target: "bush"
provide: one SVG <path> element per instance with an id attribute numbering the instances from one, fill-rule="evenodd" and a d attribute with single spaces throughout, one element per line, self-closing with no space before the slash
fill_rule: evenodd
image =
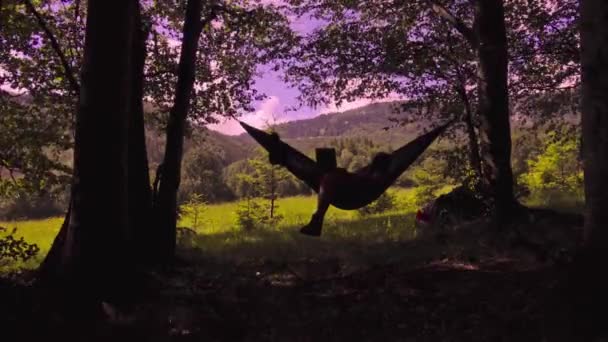
<path id="1" fill-rule="evenodd" d="M 579 143 L 575 135 L 559 136 L 552 131 L 547 136 L 540 154 L 528 161 L 528 170 L 519 177 L 519 182 L 527 191 L 527 199 L 530 203 L 553 207 L 581 203 L 583 202 L 583 173 L 582 166 L 578 158 Z"/>
<path id="2" fill-rule="evenodd" d="M 204 198 L 201 194 L 191 194 L 187 202 L 181 205 L 179 212 L 181 218 L 184 214 L 191 218 L 192 222 L 191 229 L 197 230 L 203 221 L 203 215 L 207 208 L 207 203 Z"/>
<path id="3" fill-rule="evenodd" d="M 366 206 L 362 208 L 358 209 L 358 213 L 363 216 L 382 213 L 391 210 L 395 208 L 395 196 L 389 192 L 385 192 L 375 201 Z"/>
<path id="4" fill-rule="evenodd" d="M 255 198 L 250 198 L 240 202 L 236 211 L 237 217 L 237 226 L 244 230 L 248 231 L 260 228 L 265 228 L 277 225 L 283 218 L 283 216 L 275 213 L 270 218 L 270 211 L 269 204 L 261 199 Z"/>
<path id="5" fill-rule="evenodd" d="M 9 234 L 0 238 L 0 266 L 4 266 L 12 261 L 12 262 L 19 261 L 27 261 L 37 255 L 39 251 L 39 247 L 35 244 L 28 244 L 22 237 L 16 240 L 15 235 L 18 229 L 14 228 Z M 0 233 L 4 234 L 8 229 L 0 226 Z"/>
<path id="6" fill-rule="evenodd" d="M 437 191 L 438 191 L 447 184 L 450 184 L 454 181 L 450 178 L 445 176 L 447 164 L 446 160 L 430 157 L 424 159 L 421 163 L 408 171 L 411 178 L 416 185 L 414 192 L 415 204 L 420 207 L 435 199 Z"/>

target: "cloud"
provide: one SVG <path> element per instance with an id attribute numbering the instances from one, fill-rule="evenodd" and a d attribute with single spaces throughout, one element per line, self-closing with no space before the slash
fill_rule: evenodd
<path id="1" fill-rule="evenodd" d="M 344 102 L 339 106 L 334 103 L 328 105 L 320 108 L 317 111 L 303 117 L 294 117 L 293 113 L 289 114 L 281 113 L 284 108 L 283 104 L 278 96 L 271 96 L 261 103 L 256 112 L 244 115 L 239 119 L 249 124 L 259 128 L 266 127 L 270 124 L 275 123 L 281 123 L 294 120 L 298 120 L 312 118 L 323 114 L 343 112 L 353 109 L 359 108 L 373 103 L 399 101 L 406 98 L 395 93 L 391 93 L 387 97 L 373 100 L 364 98 L 359 99 L 349 102 Z M 229 119 L 222 123 L 214 125 L 210 125 L 209 128 L 229 135 L 236 135 L 245 132 L 234 119 Z"/>
<path id="2" fill-rule="evenodd" d="M 258 108 L 254 113 L 249 113 L 244 115 L 239 119 L 255 127 L 262 128 L 274 123 L 278 123 L 288 121 L 280 116 L 279 110 L 281 106 L 281 100 L 276 96 L 270 96 L 260 104 Z M 215 130 L 228 135 L 236 135 L 244 132 L 236 120 L 232 119 L 228 119 L 228 120 L 219 124 L 211 125 L 209 127 L 210 129 Z"/>

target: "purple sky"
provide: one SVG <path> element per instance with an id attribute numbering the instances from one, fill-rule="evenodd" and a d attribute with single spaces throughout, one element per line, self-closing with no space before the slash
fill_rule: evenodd
<path id="1" fill-rule="evenodd" d="M 338 107 L 334 104 L 316 108 L 302 107 L 298 111 L 288 110 L 299 104 L 297 98 L 299 91 L 282 81 L 281 73 L 272 71 L 264 71 L 265 67 L 260 67 L 260 75 L 256 80 L 256 88 L 261 92 L 266 94 L 269 97 L 265 100 L 254 104 L 256 111 L 253 113 L 245 113 L 240 119 L 257 127 L 263 127 L 272 122 L 282 122 L 310 118 L 326 113 L 336 112 L 340 112 L 366 105 L 373 102 L 394 100 L 398 99 L 395 95 L 386 99 L 373 101 L 365 99 L 358 99 L 352 102 L 347 102 Z M 309 33 L 322 24 L 320 21 L 305 17 L 300 18 L 292 18 L 291 25 L 293 29 L 302 34 Z M 225 119 L 222 123 L 215 125 L 210 125 L 209 128 L 227 134 L 232 135 L 239 134 L 244 132 L 238 123 L 232 119 Z M 280 4 L 282 0 L 261 0 L 262 3 L 271 4 Z M 1 85 L 0 89 L 15 91 L 21 90 L 13 89 L 8 85 Z M 4 71 L 0 68 L 0 74 Z"/>
<path id="2" fill-rule="evenodd" d="M 334 104 L 317 108 L 303 107 L 296 112 L 288 110 L 290 108 L 298 104 L 297 97 L 299 93 L 297 89 L 289 87 L 286 83 L 282 81 L 280 72 L 267 71 L 261 73 L 261 76 L 256 79 L 256 86 L 259 91 L 264 93 L 269 97 L 266 100 L 255 104 L 256 112 L 244 115 L 240 118 L 246 122 L 257 127 L 262 127 L 269 123 L 273 122 L 273 118 L 278 122 L 282 122 L 310 118 L 326 113 L 336 112 L 340 112 L 366 105 L 373 102 L 396 100 L 395 96 L 382 100 L 373 101 L 365 99 L 358 99 L 352 102 L 344 103 L 339 107 Z M 302 34 L 310 33 L 321 24 L 319 21 L 307 18 L 293 18 L 291 24 L 292 28 Z M 239 134 L 244 132 L 238 123 L 232 119 L 227 119 L 223 123 L 216 125 L 210 125 L 209 128 L 216 130 L 229 135 Z M 270 3 L 279 4 L 281 0 L 263 0 L 264 3 Z"/>

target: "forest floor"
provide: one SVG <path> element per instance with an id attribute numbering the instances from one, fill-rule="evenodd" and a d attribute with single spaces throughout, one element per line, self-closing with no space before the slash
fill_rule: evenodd
<path id="1" fill-rule="evenodd" d="M 80 321 L 78 317 L 68 319 L 46 311 L 34 311 L 29 288 L 19 282 L 0 282 L 0 299 L 3 304 L 0 310 L 0 327 L 3 336 L 18 333 L 15 339 L 38 341 L 42 339 L 90 341 L 340 341 L 542 341 L 542 318 L 546 312 L 548 296 L 564 272 L 567 261 L 553 258 L 560 253 L 550 252 L 542 258 L 523 248 L 511 238 L 481 233 L 481 226 L 454 234 L 445 239 L 437 239 L 435 235 L 401 243 L 396 247 L 406 251 L 399 259 L 367 265 L 351 265 L 339 259 L 303 259 L 298 261 L 254 260 L 237 263 L 227 263 L 191 257 L 187 253 L 180 265 L 162 273 L 152 273 L 137 305 L 125 311 L 115 308 L 106 311 L 107 319 L 90 322 Z M 559 243 L 550 243 L 545 237 L 543 246 L 560 249 Z M 552 236 L 540 230 L 536 236 Z M 533 241 L 535 233 L 529 233 Z"/>

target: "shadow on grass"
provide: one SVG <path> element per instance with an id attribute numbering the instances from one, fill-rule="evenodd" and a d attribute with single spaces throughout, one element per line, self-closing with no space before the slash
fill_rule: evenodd
<path id="1" fill-rule="evenodd" d="M 340 277 L 376 269 L 389 264 L 398 264 L 405 268 L 413 268 L 444 259 L 465 260 L 476 261 L 488 252 L 479 243 L 479 232 L 485 230 L 485 223 L 480 222 L 474 223 L 466 229 L 470 233 L 460 232 L 448 242 L 438 238 L 435 231 L 422 232 L 416 229 L 413 213 L 391 213 L 377 216 L 363 217 L 357 221 L 327 223 L 321 238 L 308 237 L 299 233 L 299 226 L 247 231 L 237 230 L 214 234 L 196 234 L 193 230 L 187 238 L 182 240 L 180 254 L 187 260 L 210 271 L 216 268 L 222 272 L 236 269 L 266 272 L 289 272 L 306 281 L 312 281 Z"/>
<path id="2" fill-rule="evenodd" d="M 272 262 L 281 263 L 308 260 L 324 261 L 331 260 L 354 263 L 372 263 L 393 257 L 400 248 L 402 244 L 417 237 L 413 214 L 395 213 L 376 216 L 364 217 L 357 221 L 335 222 L 326 222 L 322 236 L 318 238 L 306 236 L 299 233 L 299 226 L 292 226 L 276 228 L 262 228 L 249 231 L 237 230 L 214 234 L 196 233 L 192 231 L 181 238 L 181 244 L 187 252 L 187 257 L 214 259 L 218 261 L 242 263 L 251 262 Z"/>

